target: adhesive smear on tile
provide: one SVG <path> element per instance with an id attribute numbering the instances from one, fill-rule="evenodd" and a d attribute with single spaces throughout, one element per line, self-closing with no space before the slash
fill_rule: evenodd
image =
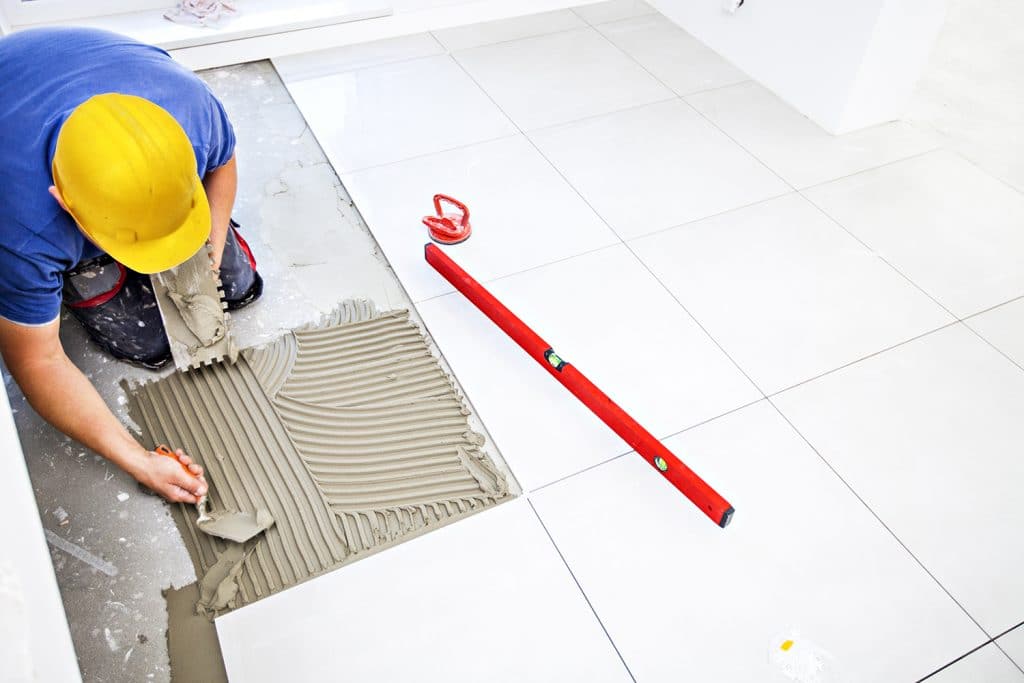
<path id="1" fill-rule="evenodd" d="M 266 511 L 276 524 L 243 545 L 205 534 L 196 524 L 195 506 L 177 505 L 172 509 L 200 579 L 200 610 L 212 616 L 252 602 L 376 550 L 510 498 L 507 480 L 481 448 L 484 439 L 469 428 L 467 408 L 407 311 L 378 312 L 365 302 L 345 304 L 322 325 L 293 332 L 264 348 L 244 352 L 236 364 L 219 363 L 129 389 L 132 416 L 141 427 L 144 443 L 166 443 L 183 448 L 206 469 L 211 510 Z"/>
<path id="2" fill-rule="evenodd" d="M 792 630 L 773 637 L 768 648 L 768 658 L 771 665 L 788 679 L 800 683 L 847 683 L 849 679 L 841 673 L 832 655 L 805 637 L 798 631 Z"/>

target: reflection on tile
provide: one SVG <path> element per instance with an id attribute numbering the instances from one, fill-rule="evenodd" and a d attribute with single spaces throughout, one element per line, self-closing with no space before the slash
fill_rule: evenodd
<path id="1" fill-rule="evenodd" d="M 594 118 L 532 133 L 531 137 L 544 153 L 623 239 L 629 239 L 733 209 L 785 193 L 789 188 L 773 174 L 684 103 L 673 100 Z"/>
<path id="2" fill-rule="evenodd" d="M 526 139 L 519 136 L 423 157 L 343 176 L 342 180 L 414 302 L 454 290 L 424 261 L 423 247 L 428 235 L 419 218 L 433 212 L 432 196 L 443 191 L 469 205 L 473 230 L 471 239 L 450 249 L 463 266 L 482 282 L 618 242 L 617 238 Z"/>
<path id="3" fill-rule="evenodd" d="M 742 82 L 747 80 L 748 76 L 695 38 L 660 14 L 655 14 L 602 25 L 597 29 L 678 94 L 683 95 Z"/>
<path id="4" fill-rule="evenodd" d="M 584 22 L 570 10 L 560 10 L 434 31 L 434 36 L 450 51 L 466 49 L 494 43 L 504 42 L 533 36 L 549 34 L 585 26 Z"/>
<path id="5" fill-rule="evenodd" d="M 937 139 L 905 123 L 893 122 L 837 136 L 829 133 L 785 103 L 761 85 L 752 81 L 730 87 L 687 97 L 687 101 L 748 150 L 795 187 L 806 187 L 845 176 L 919 154 L 935 148 Z"/>
<path id="6" fill-rule="evenodd" d="M 390 64 L 287 83 L 290 92 L 338 174 L 513 134 L 515 130 L 509 121 L 449 56 L 436 56 Z M 461 115 L 452 117 L 451 110 L 457 110 Z"/>
<path id="7" fill-rule="evenodd" d="M 281 78 L 291 84 L 295 82 L 378 65 L 410 59 L 442 54 L 445 50 L 430 34 L 423 33 L 408 36 L 279 57 L 275 57 L 272 61 Z"/>
<path id="8" fill-rule="evenodd" d="M 624 246 L 615 246 L 489 283 L 491 292 L 652 433 L 662 437 L 760 398 L 759 394 Z M 473 407 L 487 425 L 507 464 L 527 491 L 629 450 L 628 446 L 461 295 L 456 293 L 421 303 L 417 306 L 429 331 L 457 375 Z"/>
<path id="9" fill-rule="evenodd" d="M 542 127 L 670 98 L 674 94 L 591 28 L 582 29 L 481 47 L 455 53 L 457 59 L 518 126 L 525 130 Z"/>
<path id="10" fill-rule="evenodd" d="M 595 25 L 655 13 L 655 9 L 642 0 L 607 0 L 577 7 L 572 10 L 589 23 Z"/>
<path id="11" fill-rule="evenodd" d="M 817 659 L 819 681 L 914 681 L 949 661 L 949 652 L 964 652 L 985 641 L 982 633 L 768 403 L 761 402 L 666 440 L 666 444 L 736 507 L 736 517 L 727 529 L 718 528 L 644 462 L 631 454 L 534 493 L 534 504 L 572 571 L 637 680 L 735 682 L 800 680 L 784 674 Z"/>
<path id="12" fill-rule="evenodd" d="M 974 330 L 1024 368 L 1024 297 L 1003 305 L 970 318 L 964 322 Z"/>
<path id="13" fill-rule="evenodd" d="M 770 394 L 953 321 L 953 317 L 801 197 L 793 194 L 633 241 L 630 246 L 763 391 Z"/>
<path id="14" fill-rule="evenodd" d="M 317 578 L 219 618 L 216 625 L 230 679 L 255 682 L 333 680 L 372 681 L 452 681 L 548 681 L 555 683 L 576 680 L 627 683 L 630 678 L 526 500 L 516 500 Z"/>
<path id="15" fill-rule="evenodd" d="M 1024 683 L 1024 675 L 1002 651 L 993 644 L 988 644 L 928 678 L 926 683 Z"/>
<path id="16" fill-rule="evenodd" d="M 780 394 L 773 399 L 809 441 L 935 577 L 988 633 L 998 633 L 1020 622 L 1024 609 L 1024 584 L 1020 580 L 1020 568 L 1024 562 L 1024 511 L 1018 503 L 1024 483 L 1024 461 L 1020 456 L 1024 435 L 1021 407 L 1024 403 L 1024 372 L 960 324 L 939 331 Z"/>
<path id="17" fill-rule="evenodd" d="M 959 317 L 964 317 L 1024 294 L 1024 268 L 1020 268 L 1024 247 L 1024 197 L 951 152 L 938 151 L 807 190 L 804 194 Z"/>

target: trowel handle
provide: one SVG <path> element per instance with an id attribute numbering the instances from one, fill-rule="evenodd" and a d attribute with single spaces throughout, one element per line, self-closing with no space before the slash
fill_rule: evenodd
<path id="1" fill-rule="evenodd" d="M 189 469 L 190 468 L 179 460 L 177 454 L 165 445 L 159 444 L 154 448 L 154 452 L 160 455 L 170 457 L 177 461 L 187 474 L 192 477 L 197 476 Z"/>

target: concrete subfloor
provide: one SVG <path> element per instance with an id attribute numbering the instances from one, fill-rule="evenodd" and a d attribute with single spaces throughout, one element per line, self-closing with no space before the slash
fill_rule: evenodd
<path id="1" fill-rule="evenodd" d="M 318 318 L 346 298 L 370 298 L 381 308 L 413 308 L 270 63 L 258 62 L 200 73 L 225 104 L 236 130 L 240 183 L 235 213 L 257 257 L 267 287 L 262 301 L 233 316 L 235 333 L 242 347 L 268 342 L 286 330 Z M 166 614 L 161 589 L 190 583 L 196 578 L 166 505 L 117 468 L 56 431 L 37 416 L 5 370 L 4 377 L 44 527 L 113 564 L 119 572 L 112 578 L 55 548 L 50 549 L 84 681 L 168 681 L 170 677 L 165 638 Z M 77 323 L 65 316 L 60 334 L 70 358 L 88 375 L 110 407 L 124 417 L 126 398 L 119 385 L 122 379 L 153 380 L 159 375 L 112 360 L 93 347 Z M 410 217 L 410 239 L 419 239 L 417 215 Z M 481 425 L 474 419 L 474 428 L 484 433 Z M 488 452 L 498 458 L 489 440 Z"/>

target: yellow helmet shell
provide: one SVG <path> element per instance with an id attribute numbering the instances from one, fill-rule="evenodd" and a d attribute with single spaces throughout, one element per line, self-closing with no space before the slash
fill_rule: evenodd
<path id="1" fill-rule="evenodd" d="M 92 97 L 77 107 L 63 124 L 58 135 L 52 170 L 55 184 L 77 225 L 96 245 L 125 266 L 140 273 L 156 273 L 180 264 L 197 252 L 209 237 L 211 221 L 207 198 L 196 168 L 196 157 L 185 131 L 169 112 L 145 98 L 109 92 Z"/>

